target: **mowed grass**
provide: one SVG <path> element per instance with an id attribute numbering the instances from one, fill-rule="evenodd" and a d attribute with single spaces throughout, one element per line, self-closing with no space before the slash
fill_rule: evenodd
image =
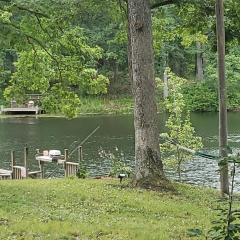
<path id="1" fill-rule="evenodd" d="M 190 186 L 177 184 L 176 187 L 176 192 L 172 193 L 135 189 L 128 187 L 126 183 L 121 185 L 117 180 L 93 180 L 89 179 L 85 180 L 73 179 L 58 179 L 56 180 L 34 180 L 12 181 L 0 181 L 0 239 L 49 239 L 53 240 L 78 239 L 112 239 L 149 240 L 153 239 L 160 240 L 168 240 L 172 239 L 177 240 L 190 239 L 187 234 L 188 228 L 200 228 L 208 230 L 211 222 L 215 214 L 212 209 L 216 202 L 218 195 L 213 190 L 201 189 Z"/>

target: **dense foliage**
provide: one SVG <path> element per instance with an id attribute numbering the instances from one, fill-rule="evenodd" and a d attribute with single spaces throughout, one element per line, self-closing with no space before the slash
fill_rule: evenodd
<path id="1" fill-rule="evenodd" d="M 41 103 L 48 112 L 63 112 L 71 117 L 79 112 L 82 96 L 109 94 L 112 95 L 131 94 L 131 82 L 128 75 L 127 51 L 128 47 L 126 2 L 122 0 L 91 0 L 75 1 L 62 0 L 60 5 L 58 1 L 42 0 L 38 1 L 28 0 L 0 0 L 0 97 L 1 101 L 15 98 L 20 102 L 24 101 L 24 93 L 43 93 L 43 99 Z M 216 111 L 218 107 L 216 75 L 216 45 L 214 1 L 183 1 L 173 0 L 171 4 L 165 4 L 169 1 L 151 0 L 152 12 L 156 75 L 162 79 L 165 68 L 170 67 L 175 74 L 188 80 L 182 93 L 192 111 Z M 240 105 L 239 82 L 239 27 L 240 3 L 236 0 L 225 0 L 226 14 L 227 66 L 228 92 L 229 99 L 228 106 L 229 110 L 238 110 Z"/>

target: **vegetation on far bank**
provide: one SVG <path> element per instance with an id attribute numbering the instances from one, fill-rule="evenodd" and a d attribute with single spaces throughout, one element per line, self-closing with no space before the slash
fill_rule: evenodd
<path id="1" fill-rule="evenodd" d="M 121 97 L 101 97 L 103 98 L 97 97 L 91 97 L 81 98 L 81 102 L 80 111 L 79 109 L 80 114 L 128 114 L 133 113 L 133 98 L 130 96 L 125 96 Z"/>
<path id="2" fill-rule="evenodd" d="M 128 95 L 119 95 L 91 96 L 81 97 L 78 111 L 78 115 L 84 115 L 107 114 L 133 114 L 133 98 L 130 94 Z M 189 110 L 193 112 L 215 112 L 218 110 L 218 106 L 217 91 L 211 92 L 206 88 L 206 84 L 202 83 L 202 85 L 197 85 L 190 90 L 190 87 L 186 86 L 183 87 L 182 92 L 184 99 Z M 60 113 L 48 112 L 39 116 L 43 117 L 66 117 L 64 114 Z M 157 98 L 158 100 L 158 109 L 160 112 L 165 109 L 163 100 L 161 94 L 158 94 Z M 229 104 L 229 111 L 239 111 L 238 104 L 232 103 L 234 104 Z M 0 113 L 0 118 L 11 117 L 16 115 L 1 115 Z M 208 98 L 202 98 L 200 92 L 205 93 Z M 3 106 L 8 104 L 4 101 L 2 101 Z M 236 100 L 237 102 L 239 98 L 231 98 Z M 23 116 L 22 114 L 18 116 Z"/>
<path id="3" fill-rule="evenodd" d="M 98 97 L 87 97 L 81 98 L 79 109 L 79 115 L 83 115 L 108 114 L 132 114 L 133 112 L 133 99 L 130 95 L 128 96 L 122 96 L 116 97 L 112 96 Z M 49 112 L 51 113 L 45 113 L 38 116 L 42 117 L 66 117 L 64 114 L 60 113 L 53 113 Z M 21 117 L 26 115 L 15 115 L 5 114 L 7 115 L 0 114 L 0 118 L 3 118 L 15 116 Z"/>
<path id="4" fill-rule="evenodd" d="M 83 113 L 123 113 L 131 111 L 128 104 L 105 101 L 105 95 L 131 94 L 131 82 L 128 71 L 128 54 L 127 19 L 123 13 L 127 6 L 122 2 L 105 0 L 62 1 L 61 7 L 57 2 L 47 0 L 23 2 L 25 1 L 8 0 L 0 3 L 1 8 L 0 23 L 3 33 L 0 39 L 2 43 L 0 47 L 0 106 L 4 98 L 9 102 L 13 97 L 19 103 L 26 102 L 25 94 L 35 93 L 44 95 L 41 103 L 48 113 L 60 112 L 71 117 Z M 214 111 L 218 110 L 217 76 L 216 71 L 217 65 L 216 54 L 215 1 L 203 0 L 204 3 L 197 1 L 172 1 L 177 3 L 154 9 L 152 16 L 153 38 L 155 57 L 155 74 L 157 78 L 163 80 L 166 67 L 170 67 L 175 74 L 186 79 L 187 83 L 184 91 L 186 101 L 191 111 Z M 240 104 L 240 80 L 239 55 L 240 51 L 239 40 L 239 14 L 240 5 L 228 0 L 225 13 L 228 24 L 226 24 L 226 67 L 228 95 L 228 110 L 239 110 Z M 86 104 L 81 105 L 81 101 L 84 96 L 90 96 L 82 101 Z M 155 0 L 149 2 L 154 5 Z M 103 99 L 103 103 L 97 100 Z M 60 21 L 62 26 L 58 26 Z"/>
<path id="5" fill-rule="evenodd" d="M 133 189 L 127 186 L 127 183 L 119 184 L 118 180 L 95 180 L 61 179 L 55 180 L 50 180 L 0 181 L 0 194 L 0 239 L 23 239 L 27 240 L 36 239 L 52 240 L 69 239 L 120 239 L 142 240 L 150 239 L 162 240 L 191 239 L 188 235 L 188 229 L 193 228 L 201 228 L 207 231 L 210 227 L 210 223 L 215 217 L 215 213 L 212 209 L 215 205 L 218 195 L 214 190 L 202 189 L 191 186 L 176 184 L 176 192 L 156 192 L 148 190 L 137 189 Z"/>

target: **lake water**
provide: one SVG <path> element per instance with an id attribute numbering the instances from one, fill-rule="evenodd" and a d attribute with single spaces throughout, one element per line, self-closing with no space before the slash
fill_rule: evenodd
<path id="1" fill-rule="evenodd" d="M 100 125 L 100 129 L 83 145 L 84 163 L 88 171 L 91 176 L 102 175 L 108 174 L 110 167 L 110 160 L 100 157 L 99 152 L 103 150 L 107 152 L 110 151 L 120 158 L 124 159 L 128 164 L 133 164 L 134 160 L 134 139 L 133 116 L 129 115 L 122 116 L 88 116 L 70 120 L 59 118 L 45 118 L 25 117 L 19 117 L 0 119 L 0 168 L 8 168 L 10 164 L 10 150 L 15 150 L 17 154 L 17 161 L 21 164 L 24 145 L 30 148 L 30 154 L 31 168 L 35 169 L 37 165 L 34 159 L 35 148 L 46 149 L 59 149 L 63 152 L 63 148 L 74 148 L 74 141 L 80 142 L 93 130 Z M 195 184 L 214 187 L 218 187 L 218 167 L 216 161 L 199 158 L 193 160 L 184 165 L 183 180 Z M 198 134 L 203 137 L 204 143 L 205 151 L 212 153 L 217 154 L 218 140 L 218 113 L 196 113 L 191 116 L 193 124 Z M 229 113 L 229 144 L 236 152 L 240 147 L 240 113 Z M 58 167 L 55 171 L 50 163 L 47 171 L 47 175 L 52 176 L 60 176 L 63 170 Z M 160 124 L 164 127 L 165 116 L 160 116 Z M 236 186 L 238 186 L 240 181 L 240 172 L 237 172 L 237 182 Z M 168 171 L 169 175 L 174 179 L 174 172 Z M 77 160 L 76 154 L 72 155 L 73 160 Z M 160 131 L 165 131 L 162 126 Z"/>

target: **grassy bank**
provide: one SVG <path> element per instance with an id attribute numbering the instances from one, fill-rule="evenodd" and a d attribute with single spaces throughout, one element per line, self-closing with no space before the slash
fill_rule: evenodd
<path id="1" fill-rule="evenodd" d="M 67 239 L 71 240 L 75 239 L 99 239 L 103 240 L 107 239 L 152 240 L 150 239 L 165 240 L 190 239 L 187 235 L 187 229 L 197 227 L 208 229 L 211 221 L 215 214 L 211 209 L 217 197 L 213 190 L 199 189 L 190 186 L 180 185 L 176 185 L 177 193 L 163 193 L 130 188 L 121 184 L 116 180 L 95 180 L 60 179 L 56 180 L 36 180 L 14 181 L 0 181 L 0 239 L 44 239 L 59 240 Z"/>
<path id="2" fill-rule="evenodd" d="M 133 113 L 133 100 L 130 96 L 128 97 L 121 97 L 117 98 L 105 97 L 89 97 L 83 98 L 81 99 L 80 114 L 128 114 Z"/>

